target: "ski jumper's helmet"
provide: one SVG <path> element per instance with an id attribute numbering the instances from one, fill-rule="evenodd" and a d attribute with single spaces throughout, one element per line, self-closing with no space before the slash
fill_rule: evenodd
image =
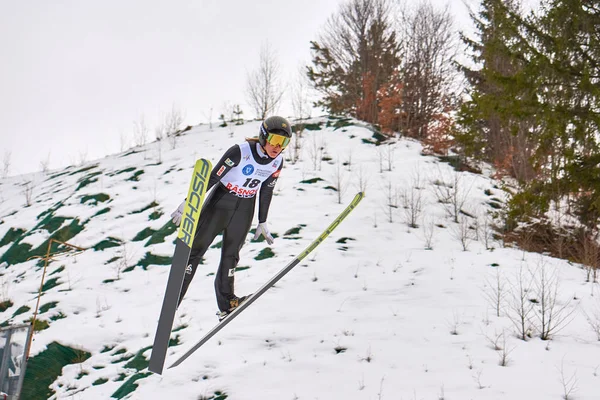
<path id="1" fill-rule="evenodd" d="M 290 139 L 292 138 L 292 128 L 288 120 L 282 117 L 278 116 L 272 116 L 265 119 L 262 123 L 259 130 L 259 141 L 260 145 L 264 147 L 270 134 L 280 135 Z"/>

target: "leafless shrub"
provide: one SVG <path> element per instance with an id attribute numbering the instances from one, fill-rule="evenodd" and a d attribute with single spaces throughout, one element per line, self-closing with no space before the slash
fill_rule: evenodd
<path id="1" fill-rule="evenodd" d="M 417 222 L 419 219 L 423 210 L 423 196 L 422 191 L 418 185 L 413 184 L 411 187 L 403 189 L 401 195 L 402 205 L 404 210 L 405 220 L 409 227 L 414 228 L 418 228 Z"/>
<path id="2" fill-rule="evenodd" d="M 596 335 L 598 341 L 600 341 L 600 301 L 597 300 L 594 309 L 591 313 L 584 311 L 586 318 L 592 329 Z"/>
<path id="3" fill-rule="evenodd" d="M 2 178 L 6 178 L 9 175 L 11 167 L 11 161 L 12 153 L 10 150 L 6 150 L 2 161 Z"/>
<path id="4" fill-rule="evenodd" d="M 364 168 L 361 164 L 358 169 L 358 171 L 355 175 L 357 180 L 355 184 L 356 189 L 360 192 L 366 193 L 367 188 L 369 179 L 365 176 Z"/>
<path id="5" fill-rule="evenodd" d="M 293 165 L 300 160 L 302 155 L 303 135 L 305 128 L 304 124 L 300 123 L 294 124 L 295 130 L 295 134 L 293 135 L 290 143 L 288 152 L 289 160 Z"/>
<path id="6" fill-rule="evenodd" d="M 478 235 L 479 239 L 485 246 L 486 250 L 492 249 L 493 231 L 493 220 L 492 216 L 485 212 L 483 215 L 480 214 L 477 220 Z"/>
<path id="7" fill-rule="evenodd" d="M 385 188 L 385 195 L 386 195 L 384 207 L 384 211 L 388 218 L 388 223 L 393 223 L 394 219 L 395 210 L 398 209 L 398 192 L 397 188 L 392 185 L 391 179 L 387 184 Z"/>
<path id="8" fill-rule="evenodd" d="M 453 313 L 453 320 L 449 323 L 450 329 L 450 333 L 453 335 L 457 335 L 459 334 L 458 329 L 458 327 L 461 323 L 460 316 L 455 310 Z"/>
<path id="9" fill-rule="evenodd" d="M 471 228 L 469 219 L 465 216 L 460 216 L 457 224 L 453 225 L 451 229 L 453 235 L 460 243 L 462 247 L 463 251 L 468 251 L 468 247 L 473 239 L 473 231 Z"/>
<path id="10" fill-rule="evenodd" d="M 423 235 L 425 243 L 425 250 L 433 250 L 433 241 L 435 230 L 435 221 L 431 218 L 424 218 L 422 225 Z"/>
<path id="11" fill-rule="evenodd" d="M 383 153 L 384 153 L 387 171 L 392 171 L 395 158 L 394 155 L 396 147 L 395 148 L 395 143 L 388 143 L 384 145 L 378 147 L 383 147 Z"/>
<path id="12" fill-rule="evenodd" d="M 338 157 L 336 164 L 335 171 L 333 177 L 333 182 L 336 188 L 336 191 L 338 204 L 342 204 L 343 196 L 345 194 L 347 187 L 347 178 L 344 172 L 344 170 Z"/>
<path id="13" fill-rule="evenodd" d="M 24 195 L 25 199 L 25 206 L 28 207 L 32 205 L 32 199 L 34 187 L 34 183 L 33 180 L 25 180 L 22 184 L 23 189 L 22 190 L 22 194 Z"/>
<path id="14" fill-rule="evenodd" d="M 491 347 L 494 351 L 499 351 L 503 349 L 503 342 L 500 340 L 504 339 L 505 341 L 505 331 L 504 330 L 499 334 L 495 331 L 494 335 L 490 335 L 484 332 L 482 332 L 486 340 L 490 343 Z"/>
<path id="15" fill-rule="evenodd" d="M 180 109 L 173 103 L 171 110 L 165 116 L 163 122 L 164 126 L 164 130 L 169 140 L 172 149 L 175 149 L 177 145 L 177 140 L 181 133 L 181 127 L 183 123 L 184 116 Z"/>
<path id="16" fill-rule="evenodd" d="M 145 116 L 141 115 L 139 120 L 134 122 L 133 133 L 135 147 L 141 147 L 146 145 L 148 137 L 149 128 L 145 120 Z"/>
<path id="17" fill-rule="evenodd" d="M 560 382 L 563 389 L 563 393 L 562 398 L 565 400 L 573 400 L 573 395 L 577 390 L 577 385 L 578 381 L 577 378 L 577 374 L 576 370 L 570 377 L 567 377 L 564 368 L 564 359 L 563 359 L 559 368 L 557 368 L 560 375 Z"/>
<path id="18" fill-rule="evenodd" d="M 500 347 L 501 348 L 497 350 L 499 357 L 499 365 L 504 367 L 508 366 L 508 365 L 510 361 L 509 357 L 510 353 L 514 350 L 514 347 L 513 347 L 509 349 L 508 346 L 507 339 L 505 334 L 503 330 L 502 337 L 502 343 Z"/>
<path id="19" fill-rule="evenodd" d="M 453 218 L 454 222 L 458 223 L 461 210 L 462 210 L 467 202 L 472 185 L 467 186 L 464 184 L 463 175 L 454 170 L 449 178 L 438 168 L 438 176 L 433 185 L 432 186 L 434 194 L 437 199 L 443 206 L 448 215 Z"/>
<path id="20" fill-rule="evenodd" d="M 312 133 L 310 141 L 308 148 L 309 157 L 310 157 L 314 171 L 321 170 L 321 166 L 323 155 L 324 149 L 325 151 L 324 143 L 322 135 Z"/>
<path id="21" fill-rule="evenodd" d="M 506 300 L 507 294 L 505 287 L 506 282 L 502 276 L 499 268 L 495 268 L 495 278 L 492 282 L 488 276 L 485 281 L 485 287 L 483 291 L 485 297 L 488 302 L 494 309 L 497 317 L 500 317 Z"/>
<path id="22" fill-rule="evenodd" d="M 550 340 L 552 336 L 564 328 L 572 319 L 574 313 L 574 309 L 569 310 L 570 300 L 566 301 L 558 305 L 559 281 L 556 269 L 552 269 L 542 260 L 541 260 L 535 273 L 534 286 L 537 303 L 539 306 L 539 312 L 535 313 L 539 323 L 540 333 L 541 340 Z"/>
<path id="23" fill-rule="evenodd" d="M 253 108 L 258 119 L 263 120 L 270 114 L 276 111 L 283 95 L 283 91 L 279 82 L 280 66 L 274 52 L 268 43 L 261 45 L 259 65 L 258 69 L 252 72 L 247 74 L 247 80 L 246 91 L 248 102 Z"/>
<path id="24" fill-rule="evenodd" d="M 45 175 L 49 170 L 50 158 L 50 154 L 49 152 L 44 160 L 43 158 L 40 162 L 40 169 Z"/>
<path id="25" fill-rule="evenodd" d="M 529 337 L 531 337 L 531 326 L 530 322 L 533 312 L 533 303 L 530 302 L 528 297 L 532 284 L 532 278 L 530 273 L 521 266 L 518 271 L 514 280 L 510 282 L 511 290 L 508 305 L 508 316 L 511 321 L 517 330 L 517 334 L 520 339 L 525 341 Z"/>
<path id="26" fill-rule="evenodd" d="M 482 383 L 481 378 L 481 374 L 482 376 L 483 369 L 479 369 L 473 376 L 474 381 L 475 380 L 478 389 L 484 389 L 485 387 Z"/>

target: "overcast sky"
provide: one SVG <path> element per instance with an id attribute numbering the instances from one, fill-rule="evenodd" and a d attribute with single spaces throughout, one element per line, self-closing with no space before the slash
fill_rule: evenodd
<path id="1" fill-rule="evenodd" d="M 247 73 L 258 66 L 260 48 L 267 43 L 276 52 L 285 82 L 291 82 L 296 76 L 299 66 L 310 61 L 310 41 L 317 39 L 328 17 L 337 11 L 341 0 L 247 1 L 172 0 L 168 2 L 141 0 L 118 1 L 114 0 L 92 1 L 61 0 L 0 1 L 0 155 L 0 160 L 11 159 L 10 176 L 39 170 L 41 161 L 48 160 L 51 170 L 120 151 L 123 137 L 132 143 L 133 123 L 143 116 L 150 129 L 174 106 L 183 113 L 187 124 L 196 124 L 208 120 L 212 108 L 212 119 L 216 120 L 226 102 L 241 105 L 246 119 L 254 116 L 244 96 Z M 452 10 L 461 24 L 469 20 L 461 0 L 450 0 Z M 291 107 L 286 99 L 280 112 L 287 116 Z M 432 0 L 437 7 L 446 4 L 446 0 Z"/>

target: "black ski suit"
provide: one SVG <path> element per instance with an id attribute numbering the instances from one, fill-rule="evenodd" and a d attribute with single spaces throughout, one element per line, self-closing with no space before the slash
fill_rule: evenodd
<path id="1" fill-rule="evenodd" d="M 243 168 L 241 145 L 235 145 L 229 148 L 212 170 L 207 190 L 212 189 L 203 205 L 181 291 L 179 299 L 180 304 L 193 278 L 199 263 L 210 245 L 219 233 L 223 233 L 223 237 L 220 262 L 214 282 L 218 307 L 222 311 L 227 311 L 230 307 L 229 301 L 234 295 L 234 272 L 239 260 L 239 253 L 244 243 L 251 226 L 254 213 L 256 196 L 248 197 L 239 197 L 235 191 L 228 189 L 222 181 L 225 176 L 236 168 Z M 283 159 L 279 157 L 279 165 L 275 172 L 266 178 L 255 192 L 259 192 L 259 223 L 266 222 L 275 184 L 283 165 Z M 266 165 L 275 161 L 264 153 L 259 144 L 253 140 L 249 140 L 251 155 L 257 164 Z"/>

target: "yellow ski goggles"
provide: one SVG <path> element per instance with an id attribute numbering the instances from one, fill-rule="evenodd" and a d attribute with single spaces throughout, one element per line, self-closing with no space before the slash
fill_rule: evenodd
<path id="1" fill-rule="evenodd" d="M 287 147 L 290 141 L 290 138 L 282 135 L 272 133 L 268 133 L 266 140 L 268 143 L 274 146 L 280 146 L 283 148 Z"/>

